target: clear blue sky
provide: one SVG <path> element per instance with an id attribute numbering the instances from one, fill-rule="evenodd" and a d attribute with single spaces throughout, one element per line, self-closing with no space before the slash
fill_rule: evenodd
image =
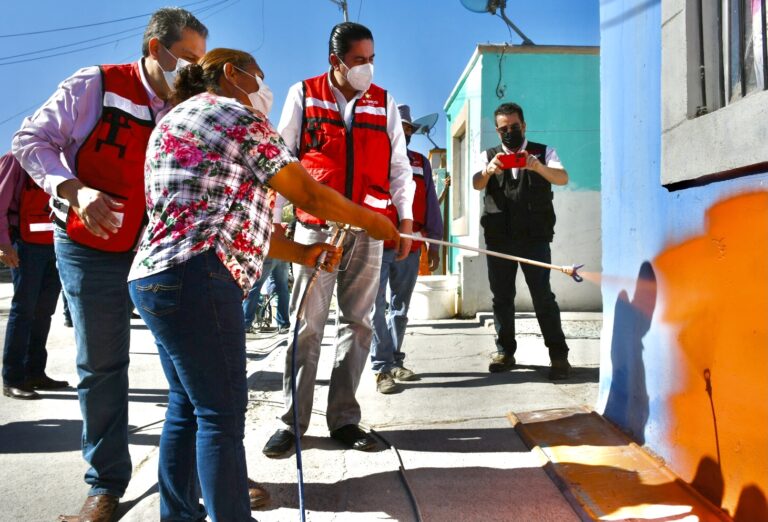
<path id="1" fill-rule="evenodd" d="M 376 56 L 374 81 L 390 91 L 398 102 L 411 104 L 414 118 L 433 112 L 441 114 L 432 138 L 443 147 L 445 123 L 442 107 L 477 45 L 481 43 L 520 43 L 516 35 L 511 36 L 500 18 L 466 11 L 459 0 L 349 0 L 349 19 L 367 25 L 374 34 Z M 270 117 L 276 124 L 288 88 L 292 83 L 323 72 L 327 67 L 329 33 L 334 24 L 343 20 L 340 9 L 329 0 L 180 0 L 176 5 L 187 6 L 209 27 L 208 48 L 231 47 L 252 52 L 266 74 L 266 80 L 275 94 L 275 104 Z M 31 114 L 53 91 L 59 82 L 83 66 L 131 61 L 140 56 L 141 34 L 148 15 L 120 22 L 79 29 L 16 37 L 0 37 L 0 153 L 10 148 L 11 137 L 27 114 Z M 115 0 L 34 0 L 11 2 L 0 21 L 0 36 L 108 21 L 148 13 L 172 2 L 145 0 L 119 2 Z M 508 0 L 507 14 L 536 44 L 563 45 L 599 45 L 599 0 Z M 412 148 L 425 152 L 432 147 L 424 137 L 414 137 Z M 92 39 L 97 40 L 36 54 L 26 53 Z M 82 52 L 69 52 L 76 48 L 105 44 Z M 29 60 L 38 56 L 65 53 L 45 59 Z"/>

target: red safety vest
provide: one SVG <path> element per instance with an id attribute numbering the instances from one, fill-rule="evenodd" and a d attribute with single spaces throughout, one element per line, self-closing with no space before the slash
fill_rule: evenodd
<path id="1" fill-rule="evenodd" d="M 21 238 L 24 242 L 43 245 L 53 245 L 53 223 L 51 219 L 49 201 L 51 197 L 28 176 L 24 174 L 26 178 L 21 193 L 19 205 L 19 230 Z"/>
<path id="2" fill-rule="evenodd" d="M 412 207 L 413 217 L 413 233 L 421 231 L 424 227 L 426 223 L 426 202 L 427 198 L 424 174 L 424 165 L 428 160 L 420 153 L 409 150 L 406 151 L 413 171 L 413 179 L 415 183 L 415 189 Z M 412 241 L 411 253 L 421 248 L 423 241 Z M 399 224 L 399 220 L 396 209 L 391 203 L 391 212 L 395 214 L 393 222 L 397 227 Z M 394 248 L 394 241 L 385 241 L 384 248 Z"/>
<path id="3" fill-rule="evenodd" d="M 90 233 L 75 212 L 70 209 L 67 218 L 66 228 L 69 238 L 78 243 L 106 252 L 127 252 L 134 248 L 147 221 L 144 182 L 144 167 L 145 153 L 150 136 L 155 124 L 148 95 L 141 79 L 138 63 L 101 66 L 103 100 L 101 117 L 87 139 L 79 149 L 76 158 L 75 169 L 77 176 L 84 184 L 107 194 L 124 204 L 124 208 L 114 212 L 122 224 L 116 234 L 110 234 L 108 239 L 104 240 Z"/>
<path id="4" fill-rule="evenodd" d="M 304 81 L 303 118 L 300 138 L 299 157 L 302 164 L 315 180 L 332 188 L 354 202 L 377 212 L 387 215 L 390 211 L 389 169 L 391 154 L 391 144 L 387 129 L 387 92 L 374 84 L 354 103 L 354 111 L 351 129 L 347 130 L 326 73 Z M 323 224 L 324 221 L 298 208 L 296 217 L 305 224 Z"/>

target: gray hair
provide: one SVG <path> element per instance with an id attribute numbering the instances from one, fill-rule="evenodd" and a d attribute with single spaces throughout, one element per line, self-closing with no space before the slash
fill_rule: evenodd
<path id="1" fill-rule="evenodd" d="M 145 58 L 149 55 L 149 41 L 153 38 L 158 38 L 161 43 L 167 48 L 181 40 L 183 29 L 188 28 L 200 34 L 203 38 L 207 38 L 208 34 L 208 29 L 191 13 L 185 9 L 174 7 L 166 7 L 158 10 L 152 15 L 144 33 L 142 44 L 142 53 Z"/>

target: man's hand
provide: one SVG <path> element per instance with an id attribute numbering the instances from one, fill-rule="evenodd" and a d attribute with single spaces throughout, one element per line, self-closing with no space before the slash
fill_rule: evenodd
<path id="1" fill-rule="evenodd" d="M 438 268 L 440 261 L 440 252 L 438 248 L 434 249 L 428 249 L 428 258 L 429 268 L 430 272 L 434 272 Z"/>
<path id="2" fill-rule="evenodd" d="M 541 174 L 541 168 L 543 165 L 539 160 L 537 156 L 530 154 L 526 151 L 524 152 L 527 156 L 526 165 L 526 169 L 531 170 L 540 174 Z"/>
<path id="3" fill-rule="evenodd" d="M 503 151 L 495 155 L 488 163 L 484 171 L 475 173 L 472 179 L 473 188 L 476 190 L 483 190 L 487 185 L 492 175 L 498 174 L 504 171 L 500 158 L 500 156 L 505 154 Z"/>
<path id="4" fill-rule="evenodd" d="M 320 266 L 324 270 L 328 272 L 333 272 L 339 264 L 341 260 L 343 249 L 335 247 L 327 243 L 321 242 L 308 245 L 303 245 L 303 251 L 300 263 L 307 266 L 316 266 L 321 256 L 326 253 L 325 258 Z"/>
<path id="5" fill-rule="evenodd" d="M 364 210 L 369 214 L 369 220 L 365 227 L 366 232 L 374 239 L 381 240 L 392 240 L 399 244 L 400 238 L 398 230 L 389 218 L 388 218 L 382 214 L 368 210 Z"/>
<path id="6" fill-rule="evenodd" d="M 84 185 L 77 179 L 64 181 L 58 188 L 59 195 L 65 198 L 69 202 L 70 206 L 82 221 L 89 232 L 102 239 L 109 239 L 108 233 L 115 234 L 121 224 L 112 212 L 124 209 L 124 205 L 113 198 L 95 189 Z"/>
<path id="7" fill-rule="evenodd" d="M 485 170 L 487 176 L 501 173 L 504 170 L 500 158 L 500 156 L 507 154 L 503 151 L 496 154 L 489 162 Z"/>
<path id="8" fill-rule="evenodd" d="M 401 238 L 397 250 L 397 254 L 395 260 L 398 261 L 406 258 L 410 253 L 412 242 L 411 238 Z M 399 230 L 400 233 L 411 234 L 413 233 L 413 221 L 410 219 L 405 219 L 400 221 Z"/>
<path id="9" fill-rule="evenodd" d="M 0 243 L 0 261 L 7 266 L 13 268 L 18 268 L 19 264 L 19 260 L 18 255 L 16 251 L 10 243 Z"/>

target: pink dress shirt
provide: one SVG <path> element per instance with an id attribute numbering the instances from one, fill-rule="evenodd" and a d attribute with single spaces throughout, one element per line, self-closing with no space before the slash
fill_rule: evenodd
<path id="1" fill-rule="evenodd" d="M 19 209 L 21 194 L 26 178 L 26 174 L 19 163 L 15 159 L 10 152 L 0 157 L 0 243 L 5 244 L 11 244 L 10 233 L 10 227 L 18 227 L 19 223 Z"/>
<path id="2" fill-rule="evenodd" d="M 61 83 L 56 91 L 32 116 L 25 119 L 20 130 L 13 137 L 12 152 L 24 169 L 45 191 L 55 197 L 59 183 L 77 177 L 74 167 L 77 152 L 97 123 L 102 113 L 102 84 L 100 71 L 97 65 L 81 69 Z M 156 95 L 147 80 L 142 57 L 139 69 L 142 81 L 151 102 L 150 107 L 156 123 L 169 111 L 170 105 Z"/>

